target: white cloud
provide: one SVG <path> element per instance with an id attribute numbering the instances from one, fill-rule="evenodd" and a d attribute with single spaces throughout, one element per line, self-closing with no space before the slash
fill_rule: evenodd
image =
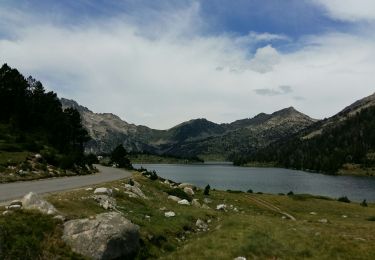
<path id="1" fill-rule="evenodd" d="M 199 16 L 199 4 L 184 10 L 179 9 L 178 13 L 154 15 L 151 24 L 140 24 L 127 15 L 100 22 L 89 22 L 83 25 L 67 27 L 35 20 L 10 28 L 14 35 L 9 39 L 0 39 L 0 61 L 20 69 L 22 73 L 32 75 L 43 82 L 48 88 L 57 91 L 59 95 L 74 99 L 97 112 L 113 112 L 128 121 L 157 128 L 167 128 L 188 119 L 204 117 L 217 122 L 226 122 L 255 115 L 260 112 L 271 112 L 292 105 L 311 116 L 319 118 L 331 115 L 355 100 L 373 92 L 375 83 L 375 42 L 373 32 L 364 36 L 334 33 L 318 36 L 312 36 L 299 40 L 298 45 L 305 47 L 284 54 L 271 45 L 273 40 L 286 40 L 282 36 L 250 33 L 246 40 L 232 35 L 204 35 L 206 25 Z M 278 86 L 293 86 L 293 95 L 258 96 L 254 91 L 258 89 L 272 89 L 286 92 Z M 266 44 L 251 54 L 248 50 L 262 43 Z"/>
<path id="2" fill-rule="evenodd" d="M 356 22 L 357 21 L 366 20 L 370 21 L 375 20 L 375 1 L 371 0 L 312 0 L 316 3 L 326 8 L 328 15 L 335 19 L 346 21 Z"/>

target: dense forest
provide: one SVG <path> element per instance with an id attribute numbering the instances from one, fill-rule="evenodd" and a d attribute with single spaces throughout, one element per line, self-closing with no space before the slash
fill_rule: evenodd
<path id="1" fill-rule="evenodd" d="M 276 165 L 288 168 L 302 169 L 333 174 L 336 174 L 341 167 L 345 164 L 360 164 L 362 168 L 375 167 L 375 161 L 374 155 L 375 147 L 375 107 L 369 107 L 364 109 L 333 127 L 323 128 L 322 133 L 311 138 L 302 138 L 303 134 L 298 134 L 278 142 L 276 142 L 263 149 L 257 151 L 251 154 L 244 155 L 236 158 L 235 164 L 242 165 L 254 162 L 275 163 Z"/>
<path id="2" fill-rule="evenodd" d="M 81 120 L 80 115 L 77 110 L 71 108 L 63 110 L 56 93 L 46 91 L 41 82 L 37 81 L 31 77 L 27 79 L 16 70 L 5 64 L 0 69 L 0 151 L 16 152 L 22 150 L 42 153 L 48 163 L 65 168 L 70 168 L 76 165 L 85 164 L 87 157 L 83 155 L 84 147 L 84 143 L 90 139 L 87 132 L 81 124 Z"/>

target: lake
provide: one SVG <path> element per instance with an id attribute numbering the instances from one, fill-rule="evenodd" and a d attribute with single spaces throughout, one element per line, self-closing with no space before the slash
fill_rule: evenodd
<path id="1" fill-rule="evenodd" d="M 251 189 L 255 192 L 274 193 L 287 193 L 292 190 L 295 193 L 304 193 L 327 196 L 334 198 L 343 196 L 347 196 L 350 200 L 359 202 L 366 198 L 368 202 L 375 202 L 375 177 L 337 176 L 332 176 L 315 173 L 278 168 L 265 168 L 237 167 L 230 164 L 216 164 L 211 163 L 207 164 L 180 165 L 176 164 L 135 164 L 134 167 L 143 167 L 149 170 L 155 170 L 159 176 L 178 182 L 187 182 L 203 188 L 208 184 L 213 188 L 223 190 L 229 189 L 246 191 Z"/>

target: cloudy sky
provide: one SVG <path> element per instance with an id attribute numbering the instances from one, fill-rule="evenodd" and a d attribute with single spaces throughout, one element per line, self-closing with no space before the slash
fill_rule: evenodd
<path id="1" fill-rule="evenodd" d="M 73 99 L 96 112 L 112 112 L 129 122 L 164 129 L 189 119 L 204 117 L 218 123 L 251 117 L 261 112 L 268 113 L 291 106 L 315 118 L 329 117 L 356 100 L 375 92 L 375 0 L 212 0 L 208 1 L 170 0 L 18 0 L 0 0 L 0 62 L 17 68 L 25 75 L 31 75 L 41 81 L 47 89 L 57 92 L 59 96 Z"/>

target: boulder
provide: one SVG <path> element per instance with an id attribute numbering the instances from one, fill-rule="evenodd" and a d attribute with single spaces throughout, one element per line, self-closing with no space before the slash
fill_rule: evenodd
<path id="1" fill-rule="evenodd" d="M 164 213 L 165 217 L 169 218 L 170 217 L 174 217 L 176 215 L 173 211 L 169 211 Z"/>
<path id="2" fill-rule="evenodd" d="M 107 195 L 111 196 L 112 194 L 112 190 L 104 187 L 99 187 L 101 188 L 96 188 L 94 192 L 94 194 L 98 194 Z"/>
<path id="3" fill-rule="evenodd" d="M 182 199 L 176 196 L 170 195 L 169 194 L 168 199 L 172 200 L 176 202 L 178 202 Z"/>
<path id="4" fill-rule="evenodd" d="M 83 255 L 93 259 L 131 259 L 135 257 L 139 249 L 139 227 L 135 225 L 125 218 L 120 213 L 114 212 L 98 214 L 94 219 L 87 219 L 89 218 L 68 221 L 64 225 L 63 239 L 67 244 L 71 246 L 72 250 Z"/>
<path id="5" fill-rule="evenodd" d="M 11 206 L 7 206 L 6 209 L 8 210 L 17 211 L 15 210 L 19 210 L 23 207 L 20 205 L 9 205 Z"/>
<path id="6" fill-rule="evenodd" d="M 324 218 L 317 221 L 324 224 L 328 223 L 328 220 Z"/>
<path id="7" fill-rule="evenodd" d="M 246 257 L 240 256 L 235 258 L 233 259 L 235 260 L 246 260 Z"/>
<path id="8" fill-rule="evenodd" d="M 185 199 L 181 199 L 183 200 L 178 201 L 178 204 L 183 205 L 190 205 L 189 201 Z"/>
<path id="9" fill-rule="evenodd" d="M 183 189 L 185 193 L 191 196 L 195 195 L 194 194 L 194 193 L 193 189 L 189 187 L 186 187 Z"/>
<path id="10" fill-rule="evenodd" d="M 10 202 L 9 206 L 17 205 L 22 206 L 22 201 L 18 200 L 14 200 Z"/>
<path id="11" fill-rule="evenodd" d="M 57 213 L 57 211 L 54 206 L 50 203 L 43 199 L 38 195 L 35 193 L 31 192 L 29 193 L 23 197 L 22 202 L 23 208 L 28 209 L 34 209 L 38 210 L 43 213 L 51 215 Z"/>
<path id="12" fill-rule="evenodd" d="M 131 192 L 144 199 L 148 198 L 144 195 L 144 194 L 140 189 L 140 188 L 134 185 L 135 186 L 133 186 L 129 184 L 125 184 L 125 189 L 127 192 Z"/>

